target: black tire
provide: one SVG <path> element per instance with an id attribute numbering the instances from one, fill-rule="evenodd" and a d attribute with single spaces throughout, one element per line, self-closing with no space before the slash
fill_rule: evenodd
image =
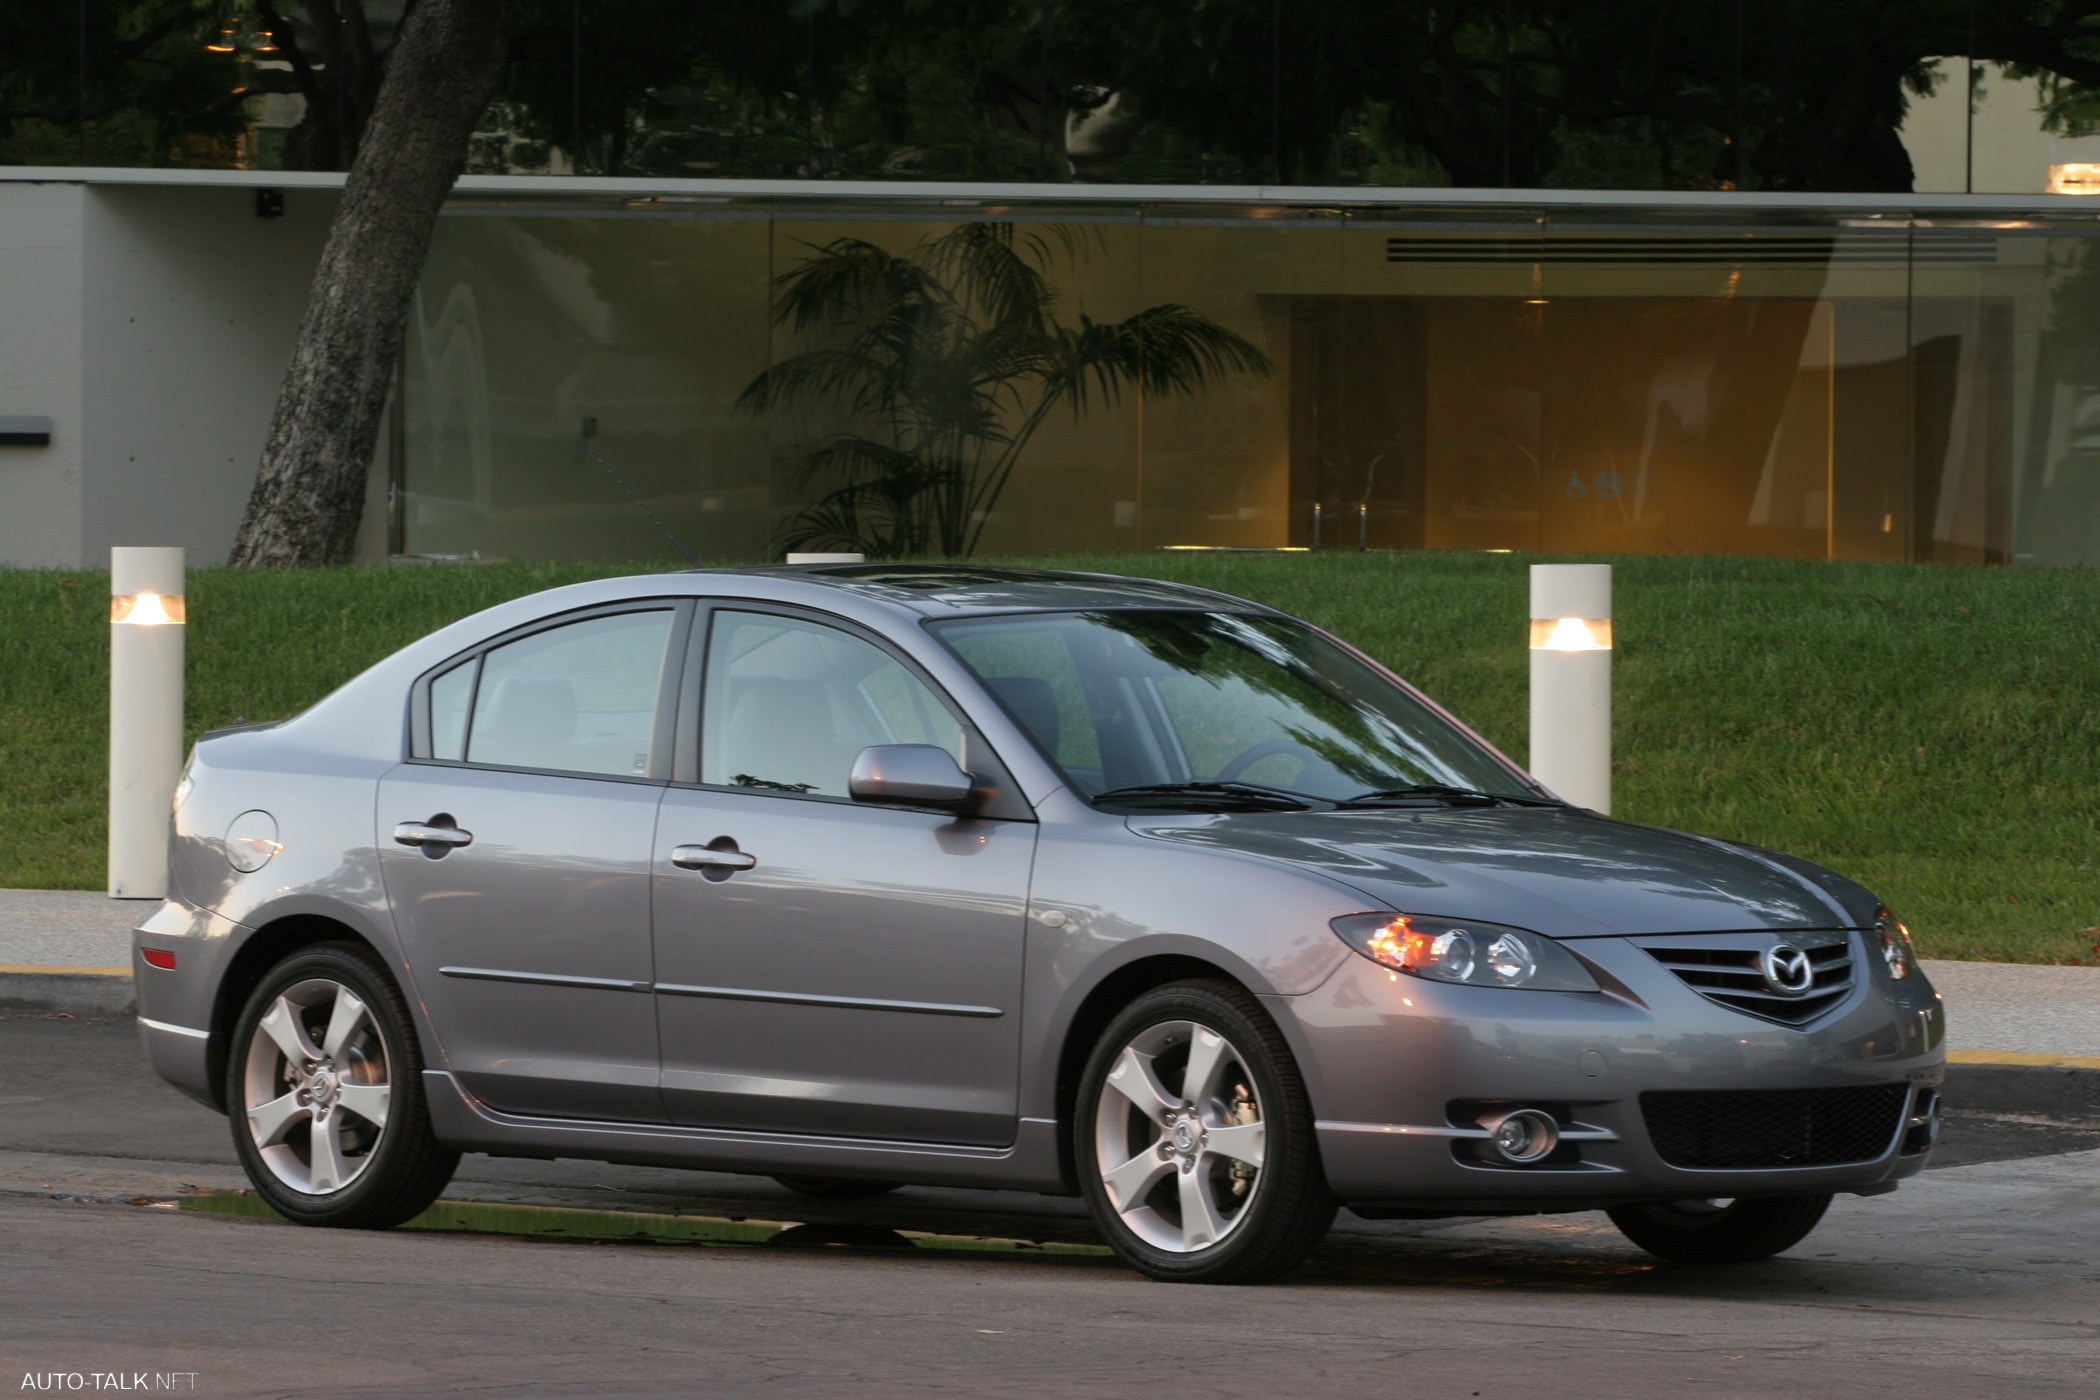
<path id="1" fill-rule="evenodd" d="M 1828 1194 L 1648 1203 L 1608 1209 L 1607 1214 L 1615 1226 L 1632 1242 L 1648 1252 L 1673 1263 L 1699 1265 L 1744 1263 L 1772 1257 L 1800 1243 L 1819 1223 L 1833 1198 Z"/>
<path id="2" fill-rule="evenodd" d="M 236 1018 L 227 1057 L 226 1098 L 236 1151 L 259 1194 L 290 1221 L 313 1226 L 381 1229 L 400 1224 L 426 1209 L 449 1183 L 460 1155 L 439 1145 L 431 1129 L 422 1084 L 423 1061 L 405 1000 L 378 959 L 364 945 L 334 941 L 304 948 L 269 970 Z M 276 1036 L 297 1034 L 305 1047 L 324 1052 L 316 1062 L 301 1049 L 296 1066 Z M 326 1053 L 338 1013 L 347 1023 L 333 1055 Z M 323 1130 L 333 1150 L 316 1161 Z M 358 1111 L 360 1106 L 384 1117 L 379 1127 Z M 264 1123 L 269 1142 L 258 1142 L 256 1122 Z M 274 1036 L 262 1024 L 275 1011 Z M 316 1083 L 324 1114 L 314 1112 Z M 383 1109 L 373 1090 L 385 1086 Z M 342 1002 L 345 992 L 359 1005 Z"/>
<path id="3" fill-rule="evenodd" d="M 899 1189 L 903 1183 L 886 1181 L 792 1175 L 776 1175 L 773 1180 L 796 1194 L 814 1199 L 837 1200 L 860 1200 L 878 1197 Z"/>
<path id="4" fill-rule="evenodd" d="M 1339 1207 L 1324 1179 L 1305 1085 L 1282 1034 L 1251 995 L 1231 982 L 1204 980 L 1170 984 L 1145 993 L 1123 1010 L 1103 1032 L 1087 1063 L 1076 1100 L 1073 1138 L 1077 1178 L 1102 1232 L 1120 1257 L 1147 1277 L 1158 1281 L 1230 1284 L 1265 1282 L 1298 1266 L 1326 1234 Z M 1126 1051 L 1157 1044 L 1146 1063 L 1146 1095 L 1155 1087 L 1168 1091 L 1156 1121 L 1109 1081 Z M 1199 1033 L 1223 1037 L 1224 1048 L 1205 1051 L 1216 1091 L 1188 1083 Z M 1113 1134 L 1106 1151 L 1127 1169 L 1144 1164 L 1118 1187 L 1136 1192 L 1122 1209 L 1110 1195 L 1102 1132 Z M 1197 1191 L 1223 1229 L 1211 1239 L 1207 1223 L 1190 1229 L 1185 1205 Z M 1261 1128 L 1259 1166 L 1209 1145 L 1214 1137 L 1242 1152 L 1252 1144 L 1244 1129 Z M 1150 1148 L 1132 1148 L 1150 1131 L 1161 1135 Z M 1195 1101 L 1193 1116 L 1181 1106 Z"/>

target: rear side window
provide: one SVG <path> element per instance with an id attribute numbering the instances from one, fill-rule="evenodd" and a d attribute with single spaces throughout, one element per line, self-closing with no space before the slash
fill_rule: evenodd
<path id="1" fill-rule="evenodd" d="M 467 719 L 472 700 L 479 659 L 475 658 L 453 668 L 431 682 L 429 691 L 431 751 L 432 758 L 457 761 L 465 757 Z"/>
<path id="2" fill-rule="evenodd" d="M 674 611 L 667 609 L 597 617 L 549 629 L 489 651 L 480 659 L 477 685 L 472 661 L 440 677 L 431 686 L 432 756 L 447 758 L 446 703 L 471 688 L 473 695 L 464 756 L 470 763 L 622 776 L 643 776 L 651 771 L 651 747 Z"/>

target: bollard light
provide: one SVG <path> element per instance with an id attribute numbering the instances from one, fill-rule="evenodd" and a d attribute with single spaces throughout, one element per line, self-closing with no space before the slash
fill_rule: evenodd
<path id="1" fill-rule="evenodd" d="M 179 547 L 117 547 L 112 550 L 111 587 L 108 893 L 113 898 L 162 898 L 166 895 L 169 813 L 181 766 L 186 607 L 184 550 Z"/>
<path id="2" fill-rule="evenodd" d="M 1610 807 L 1611 650 L 1612 644 L 1610 565 L 1533 565 L 1530 571 L 1530 772 L 1550 789 L 1575 804 L 1608 814 Z"/>

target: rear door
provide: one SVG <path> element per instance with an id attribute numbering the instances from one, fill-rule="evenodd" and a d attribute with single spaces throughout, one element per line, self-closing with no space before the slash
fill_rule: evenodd
<path id="1" fill-rule="evenodd" d="M 692 611 L 690 603 L 661 602 L 564 618 L 468 655 L 418 688 L 416 755 L 382 780 L 376 812 L 381 871 L 404 948 L 447 1062 L 465 1088 L 497 1109 L 521 1114 L 662 1122 L 656 1020 L 651 1013 L 650 856 L 658 806 L 668 774 L 677 667 Z"/>

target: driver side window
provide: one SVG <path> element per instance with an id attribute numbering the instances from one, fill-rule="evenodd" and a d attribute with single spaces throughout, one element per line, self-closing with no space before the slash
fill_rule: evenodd
<path id="1" fill-rule="evenodd" d="M 944 704 L 917 677 L 881 649 L 836 628 L 780 616 L 724 611 L 715 614 L 708 645 L 703 690 L 700 779 L 703 784 L 778 792 L 847 798 L 850 772 L 860 751 L 869 745 L 916 743 L 942 747 L 961 764 L 963 749 L 959 725 Z"/>

